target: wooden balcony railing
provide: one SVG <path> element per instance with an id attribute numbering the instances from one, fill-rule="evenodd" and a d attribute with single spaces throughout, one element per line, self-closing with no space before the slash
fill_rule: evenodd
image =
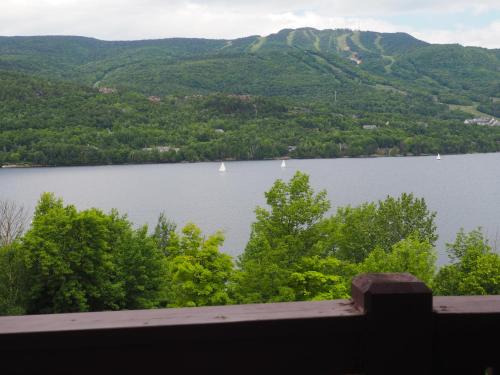
<path id="1" fill-rule="evenodd" d="M 215 307 L 43 315 L 0 318 L 0 373 L 5 374 L 110 374 L 114 373 L 203 374 L 438 374 L 491 374 L 500 368 L 500 296 L 456 297 L 434 297 L 426 285 L 408 274 L 367 274 L 355 278 L 352 285 L 353 300 L 246 305 Z"/>

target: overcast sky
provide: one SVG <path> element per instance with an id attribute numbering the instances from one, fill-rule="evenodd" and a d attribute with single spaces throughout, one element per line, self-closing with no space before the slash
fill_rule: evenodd
<path id="1" fill-rule="evenodd" d="M 178 37 L 233 38 L 251 35 L 267 35 L 284 28 L 313 27 L 320 29 L 331 28 L 347 28 L 388 32 L 405 31 L 420 39 L 435 43 L 456 43 L 500 49 L 500 0 L 275 0 L 0 0 L 0 35 L 6 36 L 19 35 L 79 35 L 108 40 L 121 40 Z"/>

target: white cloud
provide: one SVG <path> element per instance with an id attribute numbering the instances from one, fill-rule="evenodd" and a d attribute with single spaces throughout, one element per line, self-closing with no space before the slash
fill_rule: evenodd
<path id="1" fill-rule="evenodd" d="M 374 30 L 384 32 L 391 32 L 402 31 L 396 26 L 384 21 L 373 18 L 347 17 L 325 17 L 312 12 L 307 12 L 301 15 L 297 15 L 293 13 L 289 12 L 290 13 L 272 14 L 268 15 L 268 18 L 275 24 L 279 24 L 283 28 L 314 27 L 320 29 L 326 29 L 345 28 L 365 30 Z"/>
<path id="2" fill-rule="evenodd" d="M 485 11 L 500 10 L 500 2 L 497 0 L 476 0 L 472 1 L 468 0 L 254 0 L 250 1 L 246 0 L 190 0 L 190 2 L 198 4 L 209 5 L 214 9 L 224 9 L 252 11 L 256 9 L 260 11 L 271 13 L 282 12 L 298 12 L 306 10 L 313 11 L 325 16 L 359 16 L 385 16 L 419 12 L 461 12 L 466 10 Z M 160 0 L 156 3 L 163 2 Z"/>
<path id="3" fill-rule="evenodd" d="M 500 11 L 500 0 L 477 0 L 473 2 L 462 0 L 309 0 L 127 0 L 0 0 L 0 35 L 41 35 L 54 34 L 91 36 L 107 40 L 157 38 L 180 36 L 185 37 L 232 38 L 250 35 L 266 35 L 284 28 L 293 28 L 307 26 L 318 28 L 353 28 L 386 32 L 405 31 L 430 42 L 458 43 L 499 48 L 500 44 L 498 25 L 500 20 L 476 27 L 466 27 L 462 25 L 454 25 L 445 29 L 440 26 L 438 17 L 465 12 L 471 17 L 483 17 L 489 13 Z M 386 19 L 397 19 L 398 15 L 408 17 L 435 17 L 436 26 L 418 27 L 414 24 L 404 26 L 392 24 Z M 468 18 L 462 23 L 467 24 Z"/>
<path id="4" fill-rule="evenodd" d="M 455 30 L 435 30 L 420 32 L 413 32 L 413 35 L 418 38 L 433 43 L 447 44 L 454 43 L 458 43 L 467 46 L 477 46 L 489 48 L 500 48 L 500 42 L 499 38 L 500 34 L 500 21 L 497 21 L 480 28 L 467 28 L 462 26 Z"/>

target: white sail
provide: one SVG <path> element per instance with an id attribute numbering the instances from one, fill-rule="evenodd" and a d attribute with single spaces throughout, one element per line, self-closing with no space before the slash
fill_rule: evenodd
<path id="1" fill-rule="evenodd" d="M 219 172 L 225 172 L 226 170 L 226 168 L 223 162 L 222 162 L 219 168 Z"/>
<path id="2" fill-rule="evenodd" d="M 441 157 L 439 153 L 438 154 L 436 158 L 437 160 L 441 160 Z"/>
<path id="3" fill-rule="evenodd" d="M 281 167 L 282 168 L 286 168 L 286 164 L 285 160 L 282 160 Z"/>

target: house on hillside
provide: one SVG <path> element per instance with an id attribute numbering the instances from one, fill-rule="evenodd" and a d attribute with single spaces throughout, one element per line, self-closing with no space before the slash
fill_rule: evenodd
<path id="1" fill-rule="evenodd" d="M 107 94 L 112 94 L 117 92 L 117 89 L 108 87 L 100 87 L 99 90 L 100 93 Z"/>
<path id="2" fill-rule="evenodd" d="M 161 98 L 158 96 L 150 96 L 149 95 L 148 100 L 153 103 L 157 103 L 161 102 Z"/>
<path id="3" fill-rule="evenodd" d="M 235 98 L 238 99 L 242 101 L 249 101 L 253 98 L 249 95 L 243 95 L 231 94 L 226 95 L 231 98 Z"/>
<path id="4" fill-rule="evenodd" d="M 173 147 L 169 146 L 156 146 L 158 147 L 153 147 L 143 148 L 142 151 L 152 152 L 153 151 L 157 151 L 161 153 L 172 151 L 179 152 L 180 148 Z"/>
<path id="5" fill-rule="evenodd" d="M 464 124 L 474 124 L 484 126 L 500 126 L 500 121 L 499 121 L 492 117 L 480 117 L 478 118 L 468 119 L 464 121 Z"/>

